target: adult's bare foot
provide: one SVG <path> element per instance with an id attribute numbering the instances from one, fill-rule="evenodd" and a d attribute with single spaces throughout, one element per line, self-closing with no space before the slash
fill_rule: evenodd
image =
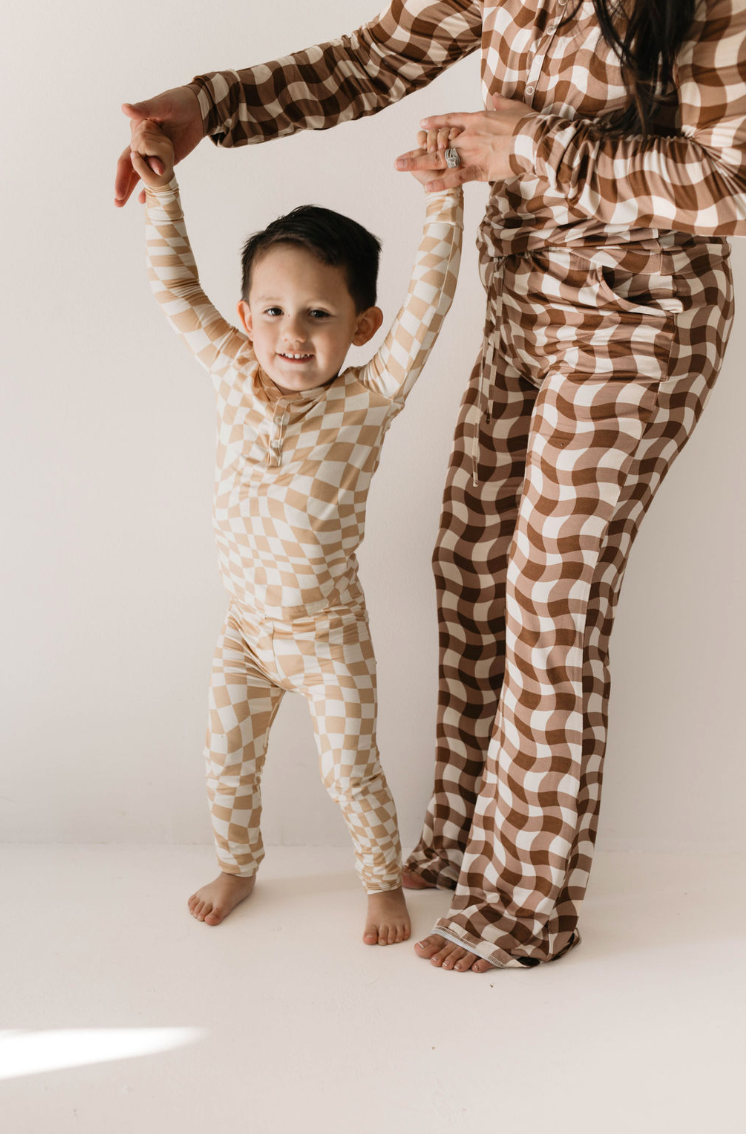
<path id="1" fill-rule="evenodd" d="M 214 881 L 202 887 L 189 898 L 188 905 L 193 917 L 212 926 L 220 924 L 237 905 L 251 894 L 255 884 L 256 874 L 248 878 L 222 872 Z"/>
<path id="2" fill-rule="evenodd" d="M 415 873 L 410 871 L 405 868 L 402 875 L 402 885 L 404 889 L 408 889 L 417 890 L 427 888 L 436 888 L 434 884 L 426 881 Z"/>
<path id="3" fill-rule="evenodd" d="M 494 967 L 487 961 L 466 949 L 455 944 L 437 934 L 431 934 L 420 942 L 415 943 L 415 952 L 420 958 L 428 960 L 437 967 L 461 972 L 471 970 L 475 972 L 485 972 Z"/>
<path id="4" fill-rule="evenodd" d="M 408 939 L 411 932 L 411 925 L 402 888 L 368 894 L 368 906 L 363 941 L 369 945 L 385 945 L 399 943 Z"/>

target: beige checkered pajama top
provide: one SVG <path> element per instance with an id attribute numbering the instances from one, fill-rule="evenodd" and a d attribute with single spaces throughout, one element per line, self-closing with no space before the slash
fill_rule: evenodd
<path id="1" fill-rule="evenodd" d="M 627 103 L 617 57 L 602 37 L 591 0 L 394 0 L 382 14 L 347 36 L 245 70 L 214 72 L 194 80 L 206 130 L 220 146 L 256 143 L 378 112 L 475 50 L 481 51 L 483 100 L 489 110 L 493 93 L 522 101 L 535 112 L 515 126 L 512 178 L 494 184 L 478 241 L 487 300 L 484 342 L 466 390 L 457 422 L 434 561 L 440 632 L 440 673 L 435 788 L 420 841 L 407 865 L 428 882 L 455 889 L 452 906 L 435 931 L 499 966 L 532 965 L 561 956 L 579 943 L 578 924 L 596 837 L 608 720 L 609 638 L 630 549 L 658 488 L 700 417 L 719 373 L 734 314 L 728 236 L 746 235 L 746 0 L 700 0 L 650 136 L 605 136 L 595 120 Z M 433 112 L 470 108 L 432 105 Z"/>
<path id="2" fill-rule="evenodd" d="M 183 220 L 176 182 L 166 190 L 147 193 L 147 247 L 150 283 L 169 321 L 212 377 L 218 403 L 218 433 L 214 517 L 221 575 L 228 592 L 243 605 L 286 620 L 361 600 L 356 552 L 363 538 L 368 490 L 379 460 L 385 434 L 420 374 L 454 294 L 459 264 L 463 219 L 461 190 L 427 195 L 425 226 L 412 273 L 409 293 L 381 348 L 367 365 L 349 367 L 328 385 L 303 393 L 283 394 L 260 370 L 249 338 L 224 320 L 202 292 Z"/>

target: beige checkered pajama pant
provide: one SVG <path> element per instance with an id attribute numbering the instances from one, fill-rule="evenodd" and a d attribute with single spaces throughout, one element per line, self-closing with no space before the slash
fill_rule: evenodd
<path id="1" fill-rule="evenodd" d="M 588 880 L 598 819 L 609 700 L 609 638 L 628 555 L 639 525 L 668 469 L 692 433 L 719 371 L 733 315 L 728 251 L 670 233 L 669 249 L 595 249 L 584 257 L 558 248 L 505 259 L 488 284 L 491 309 L 502 309 L 499 333 L 492 327 L 462 404 L 448 476 L 434 565 L 438 595 L 441 644 L 436 780 L 420 843 L 406 865 L 431 883 L 456 889 L 451 910 L 434 929 L 501 967 L 555 959 L 579 942 L 578 915 Z"/>
<path id="2" fill-rule="evenodd" d="M 311 712 L 324 786 L 341 808 L 354 845 L 357 872 L 368 893 L 396 888 L 401 883 L 401 855 L 395 808 L 380 764 L 376 744 L 376 662 L 363 607 L 336 609 L 290 621 L 270 618 L 232 601 L 215 650 L 211 677 L 209 716 L 205 750 L 208 795 L 218 859 L 223 872 L 251 877 L 265 856 L 261 834 L 261 782 L 270 728 L 286 690 L 304 694 Z"/>

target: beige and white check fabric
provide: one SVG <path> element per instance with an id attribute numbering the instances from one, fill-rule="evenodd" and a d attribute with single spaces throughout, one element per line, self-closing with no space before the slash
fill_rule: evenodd
<path id="1" fill-rule="evenodd" d="M 241 603 L 284 620 L 362 600 L 355 555 L 364 535 L 367 496 L 387 431 L 420 374 L 456 288 L 464 213 L 460 189 L 428 195 L 424 228 L 406 300 L 379 351 L 367 365 L 346 368 L 331 384 L 302 394 L 282 394 L 258 367 L 249 338 L 222 318 L 202 291 L 184 224 L 176 182 L 168 189 L 147 193 L 146 210 L 148 267 L 151 286 L 166 316 L 212 378 L 217 395 L 218 425 L 214 520 L 221 575 L 228 592 Z"/>
<path id="2" fill-rule="evenodd" d="M 283 395 L 260 370 L 249 339 L 220 316 L 201 289 L 175 181 L 167 189 L 147 192 L 146 210 L 149 277 L 155 296 L 171 323 L 212 377 L 217 397 L 218 433 L 214 521 L 222 577 L 232 601 L 214 656 L 206 746 L 208 796 L 218 857 L 223 872 L 251 876 L 262 860 L 260 783 L 271 724 L 285 690 L 305 695 L 313 721 L 323 780 L 332 798 L 339 803 L 352 838 L 358 874 L 368 893 L 396 888 L 401 882 L 401 852 L 394 804 L 380 764 L 376 742 L 376 671 L 355 554 L 364 534 L 367 495 L 387 429 L 419 376 L 452 298 L 457 280 L 463 222 L 461 190 L 428 195 L 424 228 L 406 300 L 381 349 L 367 365 L 348 368 L 327 386 L 301 395 Z"/>
<path id="3" fill-rule="evenodd" d="M 268 619 L 232 601 L 214 654 L 210 692 L 210 710 L 205 749 L 208 797 L 218 859 L 223 872 L 247 876 L 256 872 L 264 856 L 261 829 L 261 780 L 271 725 L 285 691 L 299 692 L 306 698 L 312 718 L 323 783 L 332 799 L 339 804 L 352 839 L 357 872 L 367 893 L 397 888 L 401 881 L 401 854 L 395 807 L 380 763 L 376 741 L 377 696 L 375 655 L 363 606 L 332 610 L 287 622 Z"/>

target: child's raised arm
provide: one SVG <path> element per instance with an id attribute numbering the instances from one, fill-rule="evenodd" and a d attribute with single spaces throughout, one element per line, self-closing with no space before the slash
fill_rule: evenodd
<path id="1" fill-rule="evenodd" d="M 434 344 L 455 292 L 460 260 L 463 229 L 463 194 L 460 187 L 426 194 L 426 214 L 421 242 L 416 256 L 407 297 L 379 351 L 367 365 L 360 368 L 358 378 L 361 383 L 389 398 L 401 407 L 417 379 Z M 441 135 L 437 131 L 427 134 L 421 132 L 417 137 L 421 150 L 446 147 L 453 138 L 447 134 Z M 427 188 L 428 182 L 439 176 L 438 171 L 419 171 L 412 175 Z"/>
<path id="2" fill-rule="evenodd" d="M 227 368 L 234 364 L 239 353 L 244 352 L 247 362 L 253 358 L 253 351 L 245 334 L 228 323 L 211 303 L 201 288 L 198 273 L 185 227 L 177 184 L 173 176 L 173 149 L 170 141 L 152 121 L 137 124 L 132 133 L 132 163 L 146 187 L 146 230 L 148 275 L 152 290 L 174 329 L 184 340 L 199 361 L 213 376 L 216 386 Z M 145 157 L 161 163 L 164 172 L 155 173 Z"/>

